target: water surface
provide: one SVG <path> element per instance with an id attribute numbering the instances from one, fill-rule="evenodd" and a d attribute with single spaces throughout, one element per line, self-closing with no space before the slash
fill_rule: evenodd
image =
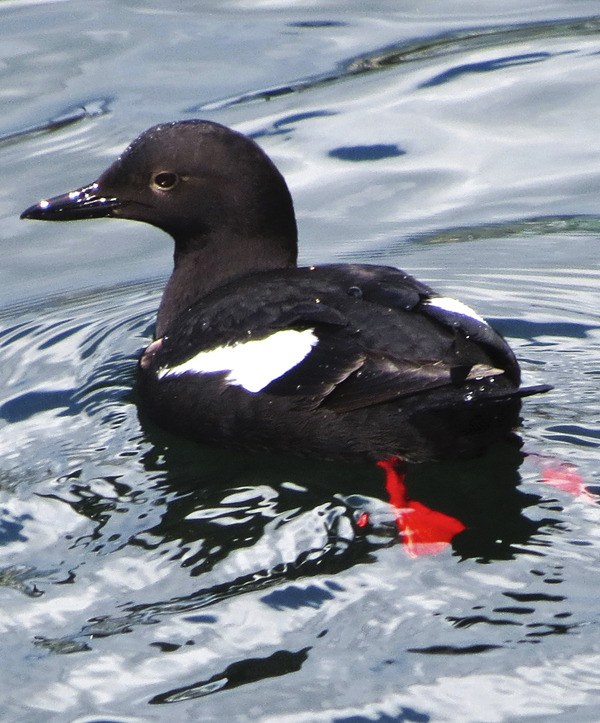
<path id="1" fill-rule="evenodd" d="M 416 9 L 389 2 L 294 2 L 162 3 L 158 2 L 3 2 L 0 4 L 3 110 L 0 135 L 3 264 L 0 270 L 0 355 L 5 382 L 0 391 L 0 624 L 4 651 L 0 711 L 9 720 L 176 720 L 380 721 L 598 719 L 600 644 L 597 596 L 600 416 L 599 192 L 600 24 L 596 3 L 432 2 Z M 231 125 L 255 137 L 284 172 L 296 201 L 303 263 L 360 260 L 397 265 L 474 306 L 506 335 L 520 358 L 526 383 L 551 382 L 554 392 L 525 402 L 521 449 L 506 444 L 471 462 L 412 467 L 407 482 L 412 499 L 466 525 L 450 543 L 418 548 L 398 532 L 379 470 L 223 452 L 178 440 L 137 418 L 134 386 L 136 357 L 149 339 L 171 255 L 170 241 L 155 229 L 117 220 L 54 225 L 18 221 L 18 213 L 37 199 L 89 183 L 138 132 L 159 121 L 200 116 Z"/>

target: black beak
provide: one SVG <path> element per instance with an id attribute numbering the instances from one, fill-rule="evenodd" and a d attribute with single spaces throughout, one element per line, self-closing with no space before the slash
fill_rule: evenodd
<path id="1" fill-rule="evenodd" d="M 95 182 L 87 186 L 40 202 L 28 208 L 21 214 L 20 218 L 37 220 L 60 221 L 79 220 L 112 216 L 114 210 L 122 205 L 118 198 L 102 196 L 98 183 Z"/>

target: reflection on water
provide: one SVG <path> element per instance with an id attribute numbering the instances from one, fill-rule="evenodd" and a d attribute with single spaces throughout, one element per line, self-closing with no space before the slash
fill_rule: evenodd
<path id="1" fill-rule="evenodd" d="M 565 470 L 560 460 L 525 458 L 519 444 L 501 444 L 479 460 L 409 466 L 402 489 L 385 488 L 383 471 L 371 466 L 322 464 L 276 456 L 260 456 L 201 447 L 165 433 L 136 416 L 133 371 L 136 357 L 148 338 L 157 298 L 145 284 L 33 309 L 21 322 L 7 324 L 0 340 L 6 372 L 12 381 L 0 406 L 0 415 L 12 432 L 5 440 L 1 583 L 19 596 L 1 617 L 18 619 L 32 646 L 47 654 L 82 657 L 72 687 L 109 684 L 92 661 L 125 639 L 144 654 L 134 676 L 143 684 L 166 654 L 172 664 L 144 698 L 148 704 L 176 704 L 300 672 L 325 656 L 346 654 L 347 625 L 365 626 L 365 609 L 380 643 L 385 616 L 408 625 L 405 652 L 416 657 L 476 656 L 521 645 L 536 645 L 550 636 L 577 635 L 584 618 L 574 608 L 558 538 L 569 531 L 562 499 L 594 501 L 575 469 Z M 541 344 L 546 328 L 506 321 L 510 333 L 525 332 L 530 344 Z M 374 593 L 393 606 L 378 623 L 371 620 Z M 432 621 L 423 632 L 416 614 Z M 583 540 L 578 563 L 588 564 Z M 523 470 L 536 485 L 523 487 Z M 517 568 L 493 571 L 495 566 L 512 564 Z M 32 465 L 22 464 L 25 449 Z M 340 686 L 351 681 L 342 673 Z"/>
<path id="2" fill-rule="evenodd" d="M 372 51 L 342 62 L 336 70 L 316 76 L 300 79 L 284 85 L 262 90 L 247 92 L 237 96 L 192 106 L 185 111 L 192 114 L 222 109 L 231 106 L 262 100 L 268 100 L 292 93 L 314 89 L 334 83 L 350 76 L 361 75 L 417 61 L 421 62 L 482 49 L 491 49 L 495 51 L 506 46 L 510 47 L 522 42 L 542 41 L 554 38 L 576 37 L 581 38 L 587 35 L 596 35 L 600 30 L 600 21 L 596 16 L 577 20 L 556 20 L 538 23 L 527 22 L 519 26 L 484 27 L 442 34 L 438 37 L 406 41 L 394 46 Z M 511 55 L 484 62 L 454 66 L 451 71 L 440 74 L 420 86 L 427 87 L 449 82 L 463 73 L 470 72 L 488 72 L 504 68 L 508 65 L 515 65 L 541 61 L 551 57 L 551 53 L 540 52 L 517 55 Z"/>
<path id="3" fill-rule="evenodd" d="M 7 719 L 146 719 L 158 714 L 201 720 L 498 720 L 578 714 L 590 720 L 597 717 L 597 596 L 590 582 L 598 567 L 599 332 L 597 238 L 599 228 L 596 111 L 598 103 L 599 24 L 592 3 L 542 9 L 461 2 L 409 12 L 383 3 L 319 7 L 299 2 L 281 7 L 233 2 L 172 8 L 139 2 L 86 4 L 70 3 L 2 4 L 7 109 L 0 130 L 0 149 L 6 181 L 0 194 L 4 248 L 0 350 L 4 383 L 0 389 L 0 617 L 4 654 L 1 709 Z M 247 131 L 272 154 L 293 188 L 306 261 L 365 260 L 401 266 L 488 316 L 516 349 L 527 383 L 552 383 L 553 393 L 525 401 L 521 443 L 499 445 L 480 460 L 408 467 L 406 478 L 393 481 L 375 466 L 329 465 L 206 448 L 173 437 L 138 418 L 135 395 L 135 360 L 149 340 L 170 251 L 161 234 L 134 224 L 40 225 L 19 223 L 17 213 L 38 196 L 90 178 L 138 132 L 158 121 L 201 114 Z"/>
<path id="4" fill-rule="evenodd" d="M 109 99 L 100 99 L 87 102 L 86 104 L 79 107 L 67 109 L 57 116 L 48 119 L 37 125 L 27 128 L 22 128 L 16 131 L 3 133 L 0 137 L 0 144 L 18 141 L 25 137 L 32 136 L 39 134 L 56 132 L 68 126 L 105 114 L 109 112 Z"/>

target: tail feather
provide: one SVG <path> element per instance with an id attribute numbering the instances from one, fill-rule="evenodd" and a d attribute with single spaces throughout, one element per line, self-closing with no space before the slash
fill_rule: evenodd
<path id="1" fill-rule="evenodd" d="M 535 394 L 548 392 L 552 387 L 544 384 L 525 387 L 519 389 L 511 384 L 502 388 L 490 384 L 481 389 L 480 384 L 472 394 L 463 390 L 461 394 L 447 387 L 446 392 L 454 391 L 454 394 L 432 400 L 413 411 L 410 417 L 411 422 L 427 439 L 433 449 L 432 458 L 443 459 L 453 459 L 470 457 L 479 455 L 494 442 L 508 438 L 512 431 L 518 427 L 520 420 L 521 398 Z"/>
<path id="2" fill-rule="evenodd" d="M 546 393 L 554 389 L 553 385 L 547 384 L 540 384 L 524 388 L 520 391 L 522 396 L 529 396 L 540 393 Z"/>
<path id="3" fill-rule="evenodd" d="M 492 399 L 517 398 L 521 398 L 543 393 L 547 393 L 553 389 L 553 386 L 548 384 L 539 384 L 512 390 L 508 389 L 491 390 L 485 398 Z"/>

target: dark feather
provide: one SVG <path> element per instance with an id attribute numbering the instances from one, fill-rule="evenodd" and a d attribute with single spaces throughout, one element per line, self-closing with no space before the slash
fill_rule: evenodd
<path id="1" fill-rule="evenodd" d="M 234 294 L 226 285 L 183 314 L 165 341 L 157 364 L 176 364 L 200 351 L 221 345 L 264 338 L 282 329 L 313 329 L 319 340 L 303 361 L 264 388 L 263 393 L 279 397 L 290 397 L 293 404 L 313 408 L 319 407 L 340 413 L 369 407 L 446 386 L 458 387 L 475 378 L 518 374 L 518 367 L 502 338 L 486 324 L 475 319 L 427 304 L 433 293 L 427 286 L 396 269 L 358 265 L 334 265 L 312 269 L 293 269 L 293 283 L 288 282 L 285 270 L 248 280 L 250 288 L 246 290 L 244 279 L 236 282 Z M 255 293 L 259 287 L 265 296 Z"/>

